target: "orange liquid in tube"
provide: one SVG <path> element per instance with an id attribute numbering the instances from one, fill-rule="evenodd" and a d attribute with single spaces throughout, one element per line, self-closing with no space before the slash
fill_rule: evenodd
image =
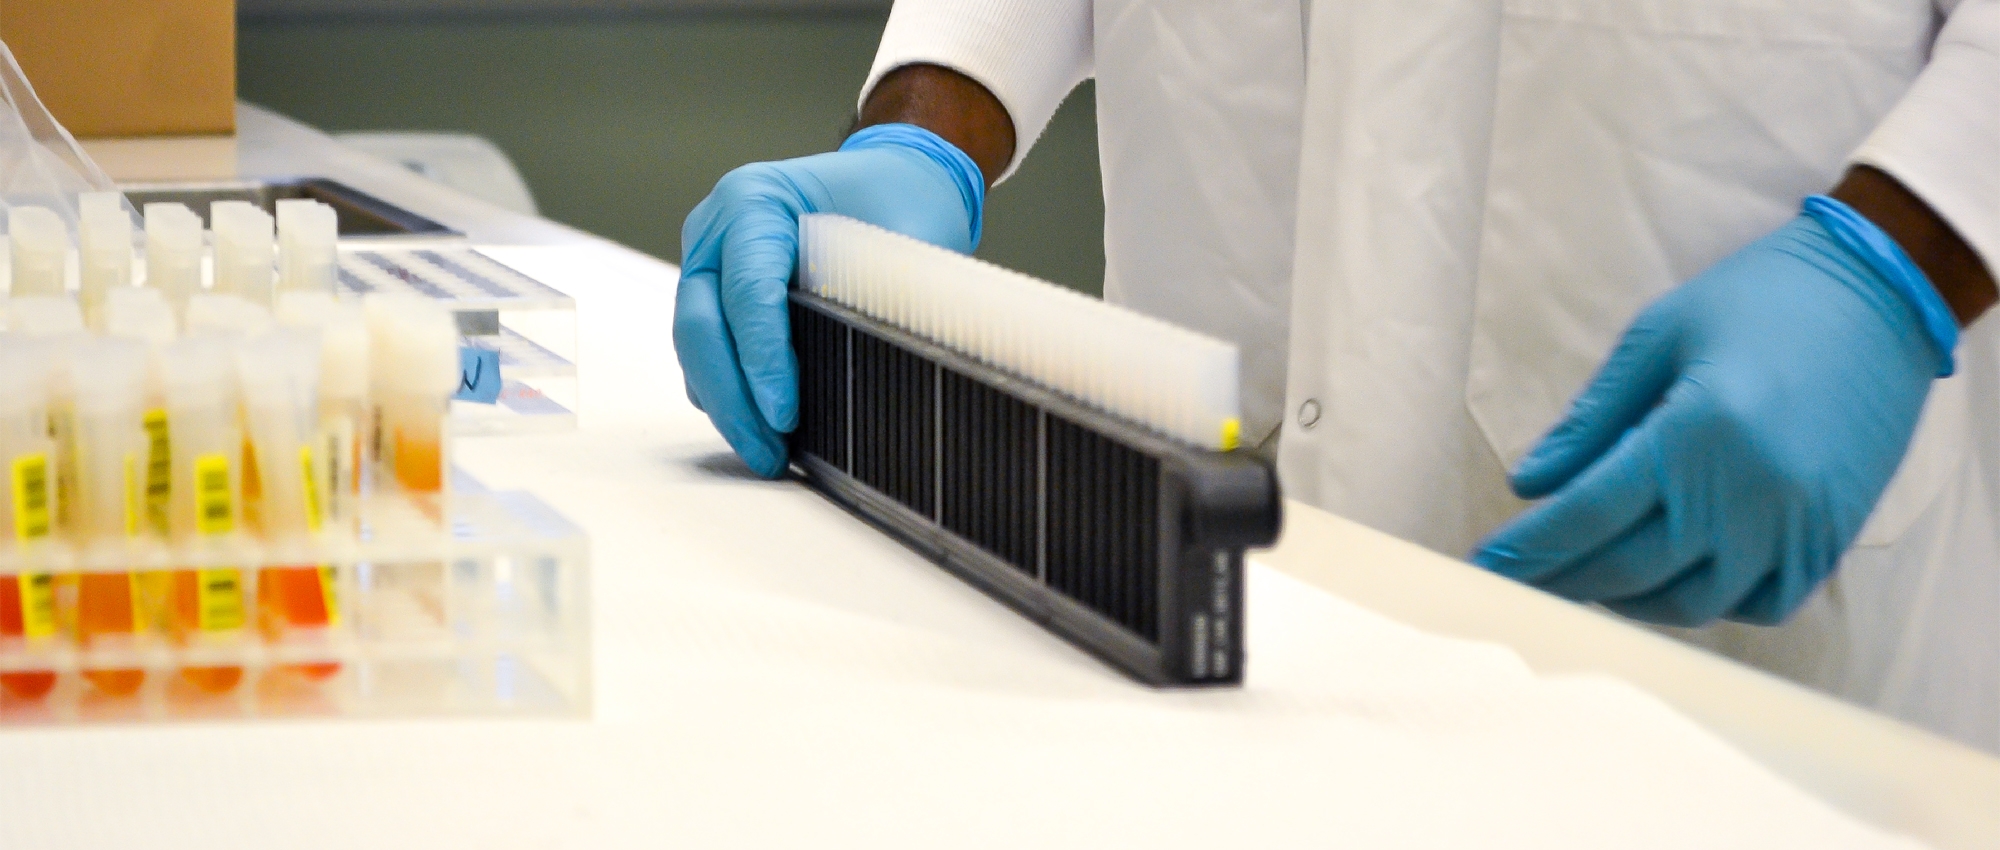
<path id="1" fill-rule="evenodd" d="M 288 544 L 314 544 L 323 527 L 325 516 L 324 484 L 313 446 L 320 420 L 312 404 L 300 404 L 298 400 L 315 398 L 318 374 L 317 344 L 302 336 L 275 336 L 264 342 L 257 362 L 243 366 L 247 414 L 255 464 L 245 463 L 245 507 L 253 514 L 262 534 L 282 549 Z M 339 616 L 334 569 L 317 564 L 296 563 L 260 569 L 258 587 L 259 623 L 272 641 L 307 636 L 336 624 Z M 316 679 L 331 677 L 341 669 L 336 661 L 285 665 L 285 669 Z"/>
<path id="2" fill-rule="evenodd" d="M 24 603 L 30 604 L 35 595 L 34 585 L 41 578 L 28 574 L 0 577 L 0 637 L 19 639 L 26 636 L 32 612 Z M 56 684 L 56 675 L 52 670 L 0 673 L 0 689 L 17 698 L 37 700 L 47 695 Z M 22 593 L 24 583 L 29 585 L 29 594 Z"/>
<path id="3" fill-rule="evenodd" d="M 71 383 L 74 391 L 73 442 L 72 536 L 96 551 L 98 564 L 131 566 L 132 545 L 145 528 L 152 450 L 165 451 L 165 413 L 145 410 L 146 353 L 140 344 L 127 340 L 104 342 L 76 356 Z M 147 626 L 143 575 L 129 570 L 113 572 L 86 571 L 78 575 L 76 624 L 79 644 L 85 649 L 136 648 L 136 639 Z M 137 691 L 146 678 L 142 667 L 85 667 L 81 674 L 103 694 L 125 697 Z"/>
<path id="4" fill-rule="evenodd" d="M 178 628 L 183 634 L 194 631 L 228 631 L 240 627 L 243 621 L 241 571 L 233 569 L 176 570 L 170 584 L 170 611 Z M 241 682 L 244 670 L 238 666 L 190 666 L 181 668 L 182 678 L 199 689 L 212 693 L 227 693 Z"/>
<path id="5" fill-rule="evenodd" d="M 398 482 L 406 489 L 414 492 L 433 493 L 441 491 L 443 486 L 442 467 L 442 454 L 438 430 L 432 429 L 413 429 L 397 428 L 394 440 L 395 470 Z"/>
<path id="6" fill-rule="evenodd" d="M 131 573 L 85 573 L 80 578 L 78 602 L 78 630 L 81 641 L 87 646 L 96 639 L 113 636 L 129 636 L 139 628 L 137 576 Z M 125 696 L 136 692 L 144 680 L 144 670 L 135 668 L 91 669 L 83 671 L 84 677 L 102 691 L 115 696 Z"/>
<path id="7" fill-rule="evenodd" d="M 174 542 L 197 563 L 173 570 L 167 583 L 167 624 L 172 637 L 183 645 L 236 642 L 248 621 L 248 603 L 244 571 L 232 563 L 224 548 L 237 535 L 241 494 L 237 470 L 241 466 L 243 445 L 237 426 L 237 410 L 232 352 L 214 339 L 192 338 L 171 344 L 162 353 L 170 421 L 172 485 L 169 499 Z M 224 694 L 240 684 L 244 670 L 238 665 L 182 666 L 180 678 L 202 691 Z"/>
<path id="8" fill-rule="evenodd" d="M 0 637 L 33 640 L 52 638 L 57 631 L 55 605 L 55 577 L 49 573 L 22 572 L 0 578 Z M 47 538 L 52 530 L 52 487 L 48 452 L 31 452 L 15 457 L 9 465 L 10 508 L 17 545 L 33 545 Z M 50 669 L 0 673 L 0 689 L 17 698 L 37 700 L 47 695 L 56 683 L 56 673 Z"/>

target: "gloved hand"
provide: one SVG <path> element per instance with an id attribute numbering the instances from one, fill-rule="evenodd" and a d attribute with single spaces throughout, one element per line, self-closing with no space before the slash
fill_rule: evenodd
<path id="1" fill-rule="evenodd" d="M 749 164 L 727 174 L 689 216 L 683 228 L 683 258 L 674 319 L 674 342 L 691 401 L 705 413 L 750 468 L 764 477 L 778 477 L 788 465 L 783 435 L 798 425 L 798 365 L 790 345 L 787 294 L 798 252 L 798 216 L 814 212 L 840 213 L 960 252 L 970 252 L 979 241 L 985 183 L 979 168 L 965 153 L 927 130 L 905 123 L 866 127 L 850 136 L 838 151 L 779 162 Z"/>
<path id="2" fill-rule="evenodd" d="M 1636 619 L 1696 626 L 1724 616 L 1753 623 L 1776 623 L 1800 605 L 1855 539 L 1907 448 L 1933 376 L 1950 375 L 1958 327 L 1940 296 L 1890 237 L 1842 203 L 1816 195 L 1799 218 L 1659 299 L 1642 312 L 1564 420 L 1516 466 L 1509 483 L 1523 499 L 1555 495 L 1490 536 L 1472 556 L 1485 568 L 1575 600 L 1596 601 Z"/>

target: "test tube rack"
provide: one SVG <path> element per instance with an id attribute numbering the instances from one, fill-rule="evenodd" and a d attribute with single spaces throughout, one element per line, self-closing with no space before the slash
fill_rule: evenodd
<path id="1" fill-rule="evenodd" d="M 0 725 L 258 718 L 454 715 L 587 715 L 590 705 L 588 547 L 581 531 L 527 493 L 488 491 L 460 472 L 442 499 L 391 494 L 369 499 L 358 536 L 326 536 L 307 548 L 285 552 L 239 538 L 194 551 L 157 546 L 112 552 L 74 552 L 57 545 L 0 559 L 0 581 L 26 591 L 40 583 L 51 601 L 45 635 L 0 639 Z M 303 633 L 266 629 L 261 580 L 303 566 L 317 569 L 338 609 L 326 627 Z M 143 628 L 108 645 L 85 645 L 77 627 L 76 590 L 85 579 L 107 575 L 129 580 Z M 238 628 L 176 636 L 161 608 L 182 602 L 176 582 L 236 581 L 243 610 L 218 614 L 241 620 Z"/>

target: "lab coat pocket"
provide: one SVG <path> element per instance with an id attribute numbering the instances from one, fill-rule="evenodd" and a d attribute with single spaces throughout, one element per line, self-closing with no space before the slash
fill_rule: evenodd
<path id="1" fill-rule="evenodd" d="M 1927 0 L 1507 0 L 1503 20 L 1466 397 L 1471 414 L 1500 457 L 1513 463 L 1554 423 L 1644 304 L 1796 216 L 1801 198 L 1832 186 L 1850 154 L 1901 96 L 1920 69 L 1932 34 L 1933 14 Z"/>

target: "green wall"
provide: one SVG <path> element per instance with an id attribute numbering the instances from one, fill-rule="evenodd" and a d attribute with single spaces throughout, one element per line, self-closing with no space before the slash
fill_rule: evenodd
<path id="1" fill-rule="evenodd" d="M 677 262 L 681 221 L 723 173 L 745 162 L 797 156 L 832 149 L 848 125 L 884 19 L 876 14 L 752 14 L 611 17 L 495 17 L 363 20 L 245 20 L 239 33 L 240 96 L 327 130 L 445 130 L 477 133 L 494 141 L 516 161 L 545 215 Z M 1102 280 L 1101 206 L 1090 88 L 1073 95 L 1018 176 L 991 193 L 981 257 L 1095 293 Z"/>

